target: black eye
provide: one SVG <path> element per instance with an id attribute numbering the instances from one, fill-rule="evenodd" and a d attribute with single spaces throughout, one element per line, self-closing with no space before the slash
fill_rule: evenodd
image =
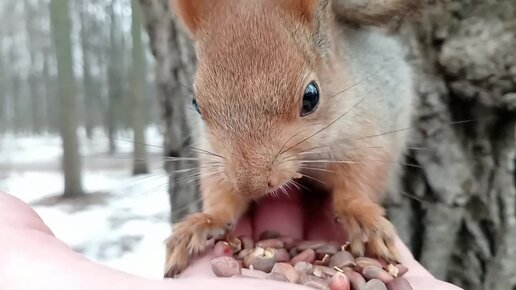
<path id="1" fill-rule="evenodd" d="M 192 100 L 192 105 L 196 111 L 200 114 L 201 114 L 199 107 L 195 98 Z"/>
<path id="2" fill-rule="evenodd" d="M 317 108 L 319 101 L 319 89 L 316 83 L 315 82 L 311 82 L 306 88 L 304 93 L 302 106 L 301 113 L 301 117 L 306 116 L 314 112 Z"/>

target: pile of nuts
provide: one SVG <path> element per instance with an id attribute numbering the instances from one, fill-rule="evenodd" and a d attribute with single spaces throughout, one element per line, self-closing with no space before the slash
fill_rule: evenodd
<path id="1" fill-rule="evenodd" d="M 260 235 L 259 241 L 255 244 L 253 240 L 247 237 L 229 237 L 216 243 L 214 249 L 216 257 L 211 262 L 213 273 L 219 277 L 226 277 L 243 276 L 242 269 L 246 268 L 255 271 L 260 271 L 266 279 L 295 283 L 322 290 L 412 290 L 407 280 L 402 277 L 408 270 L 405 266 L 388 264 L 386 262 L 365 257 L 354 258 L 346 249 L 348 245 L 340 245 L 319 241 L 301 241 L 288 237 L 280 236 L 277 232 L 267 231 Z M 340 283 L 333 282 L 338 278 Z M 345 286 L 342 286 L 342 281 L 345 281 Z"/>

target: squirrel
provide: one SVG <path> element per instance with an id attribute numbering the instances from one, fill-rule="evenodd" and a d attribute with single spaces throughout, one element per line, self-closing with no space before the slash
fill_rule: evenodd
<path id="1" fill-rule="evenodd" d="M 411 69 L 406 60 L 400 40 L 378 28 L 402 16 L 415 6 L 414 0 L 173 0 L 171 6 L 193 41 L 198 62 L 194 83 L 193 106 L 197 112 L 196 126 L 202 151 L 200 155 L 200 188 L 203 200 L 203 211 L 189 215 L 174 225 L 173 232 L 167 241 L 165 277 L 174 277 L 182 272 L 194 257 L 204 252 L 209 239 L 226 235 L 255 200 L 284 189 L 289 183 L 306 180 L 320 180 L 329 194 L 335 219 L 348 233 L 350 251 L 357 256 L 371 255 L 393 263 L 400 259 L 395 244 L 395 229 L 385 216 L 382 199 L 392 179 L 400 172 L 400 162 L 405 152 L 406 134 L 386 134 L 410 126 L 415 95 Z"/>

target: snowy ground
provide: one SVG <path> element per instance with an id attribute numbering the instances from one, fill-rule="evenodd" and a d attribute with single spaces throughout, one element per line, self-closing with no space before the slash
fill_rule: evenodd
<path id="1" fill-rule="evenodd" d="M 0 190 L 14 195 L 33 206 L 57 237 L 92 260 L 132 273 L 151 278 L 161 278 L 164 255 L 163 242 L 171 229 L 168 223 L 169 213 L 167 190 L 167 179 L 162 168 L 161 149 L 157 146 L 148 146 L 151 171 L 151 175 L 135 177 L 130 176 L 132 143 L 125 140 L 131 138 L 122 136 L 117 141 L 120 150 L 113 156 L 106 154 L 107 144 L 105 136 L 99 134 L 90 142 L 81 137 L 81 147 L 84 165 L 83 182 L 88 197 L 80 200 L 64 201 L 58 198 L 63 189 L 63 182 L 60 171 L 61 143 L 57 136 L 24 137 L 6 136 L 0 137 Z M 146 143 L 160 145 L 163 141 L 156 130 L 149 130 Z"/>

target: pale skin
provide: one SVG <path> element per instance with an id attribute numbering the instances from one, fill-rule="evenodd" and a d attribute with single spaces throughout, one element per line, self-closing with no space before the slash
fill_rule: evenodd
<path id="1" fill-rule="evenodd" d="M 90 289 L 105 290 L 141 290 L 206 289 L 246 290 L 277 289 L 294 290 L 310 289 L 297 285 L 256 279 L 242 278 L 223 279 L 214 277 L 210 270 L 209 262 L 211 253 L 198 259 L 182 274 L 181 279 L 154 280 L 146 279 L 115 270 L 92 262 L 74 251 L 54 236 L 51 231 L 31 208 L 19 200 L 5 193 L 0 193 L 0 256 L 0 289 L 19 290 L 67 290 L 71 289 L 82 290 Z M 286 198 L 265 200 L 259 204 L 254 217 L 244 217 L 236 228 L 237 233 L 256 237 L 263 230 L 272 229 L 288 235 L 310 239 L 345 239 L 345 234 L 339 231 L 340 227 L 332 227 L 327 215 L 311 217 L 303 226 L 303 217 L 298 196 Z M 436 279 L 416 261 L 405 245 L 397 238 L 396 243 L 403 263 L 410 269 L 405 276 L 415 290 L 460 290 L 460 288 Z"/>

